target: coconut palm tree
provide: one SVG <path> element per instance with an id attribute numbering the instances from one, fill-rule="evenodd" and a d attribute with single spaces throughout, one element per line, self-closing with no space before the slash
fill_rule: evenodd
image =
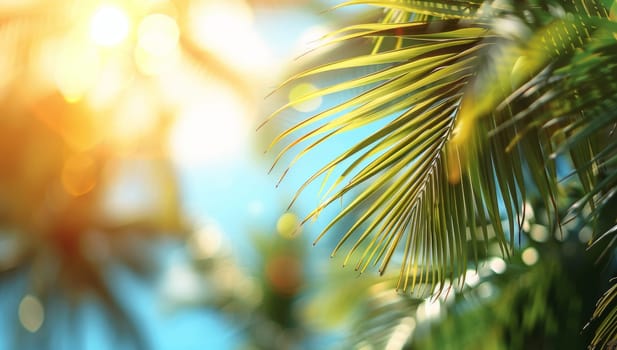
<path id="1" fill-rule="evenodd" d="M 332 255 L 345 248 L 344 264 L 351 263 L 361 272 L 377 264 L 382 275 L 393 263 L 399 268 L 397 288 L 415 295 L 447 294 L 446 282 L 457 280 L 461 290 L 468 265 L 482 260 L 491 242 L 496 242 L 503 256 L 510 257 L 521 238 L 531 202 L 545 209 L 550 232 L 563 233 L 565 225 L 577 218 L 593 230 L 589 254 L 598 259 L 599 271 L 610 261 L 617 239 L 617 212 L 615 206 L 617 187 L 617 112 L 617 43 L 616 2 L 595 0 L 552 1 L 548 0 L 507 1 L 448 0 L 444 1 L 386 0 L 349 0 L 338 6 L 367 5 L 383 10 L 379 20 L 347 26 L 326 36 L 326 45 L 351 45 L 370 41 L 373 50 L 314 67 L 292 77 L 288 82 L 351 72 L 360 73 L 298 97 L 274 112 L 272 117 L 302 102 L 344 91 L 358 93 L 303 120 L 278 135 L 272 143 L 284 145 L 275 162 L 294 152 L 293 163 L 315 148 L 360 128 L 367 135 L 323 164 L 299 190 L 322 178 L 326 194 L 320 204 L 306 216 L 305 222 L 318 216 L 324 209 L 341 200 L 344 204 L 316 241 L 347 217 L 355 219 L 341 235 Z M 617 340 L 617 310 L 613 301 L 617 293 L 613 279 L 612 286 L 600 300 L 593 318 L 602 318 L 589 347 L 606 348 Z"/>

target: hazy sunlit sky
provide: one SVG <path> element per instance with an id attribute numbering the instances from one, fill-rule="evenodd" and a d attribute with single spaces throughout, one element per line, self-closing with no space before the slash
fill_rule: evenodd
<path id="1" fill-rule="evenodd" d="M 304 3 L 265 1 L 253 6 L 243 0 L 198 0 L 183 2 L 190 8 L 181 10 L 165 0 L 95 1 L 0 1 L 1 13 L 8 16 L 42 10 L 64 19 L 56 31 L 38 33 L 34 30 L 27 80 L 20 83 L 20 95 L 26 101 L 36 101 L 51 91 L 60 95 L 69 110 L 90 110 L 87 122 L 74 119 L 56 121 L 57 103 L 34 106 L 36 115 L 62 137 L 72 151 L 63 164 L 62 187 L 69 196 L 80 197 L 99 186 L 94 171 L 96 160 L 90 153 L 102 144 L 117 157 L 104 180 L 106 189 L 102 204 L 104 217 L 120 222 L 160 212 L 162 175 L 151 160 L 161 157 L 170 161 L 179 186 L 182 215 L 195 230 L 205 227 L 216 228 L 223 243 L 233 247 L 232 254 L 241 265 L 250 265 L 255 253 L 246 234 L 257 231 L 273 231 L 295 191 L 315 167 L 314 161 L 324 155 L 313 156 L 293 169 L 279 188 L 275 187 L 284 165 L 267 174 L 275 154 L 263 152 L 273 134 L 328 102 L 320 99 L 295 106 L 278 120 L 260 130 L 255 130 L 272 111 L 292 98 L 314 89 L 313 85 L 301 82 L 266 98 L 282 81 L 303 64 L 299 56 L 313 48 L 329 29 L 331 15 L 317 12 L 334 4 L 327 2 Z M 164 297 L 191 298 L 200 286 L 188 269 L 188 259 L 180 246 L 171 244 L 159 250 L 162 272 L 156 289 L 143 285 L 121 270 L 114 273 L 113 284 L 139 322 L 154 349 L 226 349 L 239 345 L 240 332 L 214 311 L 194 310 L 165 313 Z M 23 38 L 9 31 L 0 32 L 3 56 L 0 60 L 0 93 L 7 94 L 20 56 L 13 51 Z M 37 319 L 38 300 L 18 293 L 26 282 L 19 279 L 6 294 L 5 303 L 24 306 L 28 311 L 21 319 L 23 327 L 35 332 L 45 320 L 42 309 Z M 96 314 L 99 306 L 87 304 L 82 313 L 87 349 L 103 349 L 109 347 L 107 328 Z M 316 187 L 310 188 L 293 209 L 304 214 L 317 203 Z M 14 325 L 0 323 L 0 329 L 11 330 Z M 10 345 L 0 341 L 0 349 L 9 349 Z"/>

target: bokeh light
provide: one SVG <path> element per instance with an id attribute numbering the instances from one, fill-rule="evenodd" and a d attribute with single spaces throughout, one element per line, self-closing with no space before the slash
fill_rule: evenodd
<path id="1" fill-rule="evenodd" d="M 434 300 L 430 298 L 425 300 L 418 306 L 416 315 L 416 319 L 420 322 L 430 321 L 436 319 L 440 317 L 442 312 L 441 303 L 439 300 Z"/>
<path id="2" fill-rule="evenodd" d="M 118 146 L 119 150 L 130 150 L 135 143 L 139 143 L 142 137 L 155 131 L 161 106 L 155 101 L 151 100 L 151 92 L 148 85 L 144 82 L 136 81 L 130 85 L 130 87 L 116 103 L 116 108 L 114 117 L 109 124 L 110 132 L 110 139 L 114 141 Z"/>
<path id="3" fill-rule="evenodd" d="M 292 102 L 299 100 L 312 93 L 318 90 L 318 88 L 312 84 L 308 83 L 301 83 L 294 86 L 290 91 L 288 97 L 289 101 L 293 103 L 292 107 L 296 110 L 302 112 L 311 112 L 315 110 L 321 106 L 322 102 L 322 97 L 318 97 L 295 103 Z"/>
<path id="4" fill-rule="evenodd" d="M 94 48 L 83 42 L 66 40 L 57 47 L 57 54 L 55 62 L 55 80 L 58 88 L 67 102 L 74 103 L 80 100 L 92 86 L 96 84 L 99 76 L 100 62 L 100 58 L 98 53 Z"/>
<path id="5" fill-rule="evenodd" d="M 123 9 L 115 5 L 109 4 L 103 4 L 95 10 L 90 23 L 90 37 L 94 44 L 104 47 L 111 47 L 119 44 L 126 39 L 130 31 L 131 24 L 129 17 Z"/>
<path id="6" fill-rule="evenodd" d="M 539 258 L 539 254 L 536 248 L 532 247 L 528 247 L 522 252 L 521 257 L 523 263 L 529 266 L 531 266 L 537 263 Z"/>
<path id="7" fill-rule="evenodd" d="M 45 318 L 45 314 L 43 306 L 40 300 L 34 296 L 29 294 L 24 296 L 19 305 L 18 312 L 19 321 L 24 328 L 30 332 L 34 333 L 38 331 L 43 324 Z"/>
<path id="8" fill-rule="evenodd" d="M 188 264 L 181 262 L 173 262 L 166 272 L 164 279 L 162 283 L 163 289 L 162 293 L 168 298 L 177 302 L 181 302 L 194 303 L 200 300 L 203 296 L 204 286 L 203 282 L 197 274 Z"/>
<path id="9" fill-rule="evenodd" d="M 305 54 L 320 47 L 324 44 L 324 38 L 327 34 L 331 32 L 331 29 L 325 26 L 321 25 L 318 25 L 307 28 L 301 35 L 298 41 L 295 54 L 300 55 Z"/>
<path id="10" fill-rule="evenodd" d="M 223 244 L 223 235 L 218 226 L 213 224 L 208 224 L 195 232 L 189 239 L 189 246 L 194 256 L 200 259 L 211 258 L 221 251 Z"/>
<path id="11" fill-rule="evenodd" d="M 102 62 L 99 71 L 98 79 L 94 85 L 88 90 L 87 100 L 91 108 L 98 110 L 105 109 L 111 106 L 115 106 L 118 101 L 134 79 L 136 75 L 132 65 L 120 56 L 116 56 L 109 58 Z"/>
<path id="12" fill-rule="evenodd" d="M 593 237 L 593 230 L 590 228 L 586 226 L 582 228 L 581 228 L 578 234 L 578 238 L 581 243 L 588 243 Z"/>
<path id="13" fill-rule="evenodd" d="M 409 338 L 415 329 L 416 325 L 415 319 L 411 317 L 404 317 L 395 328 L 386 345 L 385 350 L 396 350 L 403 349 Z"/>
<path id="14" fill-rule="evenodd" d="M 550 235 L 547 227 L 543 225 L 537 224 L 533 224 L 535 225 L 531 225 L 529 232 L 530 237 L 534 240 L 538 242 L 546 242 L 550 237 Z"/>
<path id="15" fill-rule="evenodd" d="M 493 272 L 497 274 L 501 274 L 505 272 L 507 265 L 505 261 L 501 258 L 497 257 L 494 257 L 490 258 L 488 263 L 490 268 Z"/>
<path id="16" fill-rule="evenodd" d="M 287 238 L 293 238 L 297 236 L 301 231 L 300 221 L 298 217 L 293 213 L 288 212 L 282 215 L 278 220 L 276 225 L 277 231 L 282 237 Z"/>
<path id="17" fill-rule="evenodd" d="M 156 13 L 146 16 L 140 23 L 138 29 L 138 42 L 135 51 L 135 60 L 138 67 L 142 73 L 149 75 L 157 74 L 169 67 L 171 63 L 178 59 L 178 43 L 180 35 L 180 31 L 176 20 L 170 16 Z"/>
<path id="18" fill-rule="evenodd" d="M 254 12 L 245 0 L 210 1 L 193 1 L 189 14 L 189 32 L 197 44 L 208 51 L 216 52 L 233 67 L 247 73 L 260 75 L 267 72 L 257 69 L 267 67 L 273 62 L 269 49 L 254 28 Z"/>
<path id="19" fill-rule="evenodd" d="M 147 52 L 154 55 L 165 55 L 177 48 L 180 31 L 174 18 L 164 14 L 152 14 L 147 16 L 140 22 L 138 30 L 138 45 L 144 49 Z"/>

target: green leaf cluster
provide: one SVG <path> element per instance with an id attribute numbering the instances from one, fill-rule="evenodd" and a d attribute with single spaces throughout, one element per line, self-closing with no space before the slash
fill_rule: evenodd
<path id="1" fill-rule="evenodd" d="M 617 27 L 614 2 L 595 0 L 545 1 L 481 1 L 350 0 L 337 7 L 362 4 L 383 8 L 384 14 L 380 22 L 351 25 L 326 36 L 327 45 L 370 40 L 375 44 L 370 52 L 318 66 L 292 77 L 289 81 L 373 67 L 370 73 L 326 86 L 289 103 L 274 113 L 273 117 L 293 105 L 343 91 L 363 89 L 361 93 L 313 115 L 281 133 L 273 142 L 286 144 L 276 160 L 293 151 L 296 155 L 292 164 L 314 148 L 354 129 L 374 126 L 372 133 L 324 164 L 298 191 L 319 179 L 336 173 L 334 180 L 325 182 L 328 196 L 304 220 L 318 216 L 324 208 L 348 196 L 352 196 L 317 239 L 348 216 L 355 221 L 342 235 L 332 254 L 346 246 L 345 264 L 352 261 L 360 272 L 376 264 L 382 274 L 394 260 L 400 268 L 397 288 L 407 291 L 428 283 L 430 290 L 463 274 L 469 262 L 476 261 L 493 237 L 506 257 L 510 254 L 526 215 L 524 204 L 532 197 L 540 197 L 555 231 L 568 219 L 582 214 L 594 231 L 594 244 L 604 246 L 606 252 L 612 252 L 617 236 L 617 215 L 614 209 L 617 187 L 617 139 L 614 132 L 617 125 Z M 563 179 L 556 162 L 570 163 L 571 176 L 582 185 L 583 192 L 568 205 L 568 214 L 559 210 L 568 199 L 558 185 Z M 595 339 L 593 345 L 604 346 L 617 330 L 614 321 L 602 337 Z"/>

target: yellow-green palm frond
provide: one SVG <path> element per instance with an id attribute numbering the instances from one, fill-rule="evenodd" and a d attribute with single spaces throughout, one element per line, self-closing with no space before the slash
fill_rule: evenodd
<path id="1" fill-rule="evenodd" d="M 358 57 L 316 68 L 297 77 L 303 77 L 335 70 L 380 64 L 388 67 L 355 80 L 347 81 L 325 88 L 291 103 L 298 103 L 315 97 L 353 88 L 368 87 L 364 93 L 320 113 L 282 133 L 275 142 L 304 129 L 309 131 L 285 147 L 277 160 L 301 141 L 313 142 L 296 157 L 344 132 L 390 119 L 384 126 L 325 165 L 312 176 L 304 186 L 339 167 L 344 169 L 327 192 L 334 193 L 306 218 L 318 216 L 320 211 L 352 190 L 363 188 L 360 194 L 333 219 L 326 231 L 346 216 L 360 210 L 362 214 L 337 245 L 335 252 L 354 234 L 360 234 L 347 256 L 346 263 L 361 246 L 365 250 L 355 264 L 358 269 L 363 271 L 372 263 L 380 263 L 380 271 L 384 271 L 399 245 L 406 246 L 400 287 L 404 288 L 434 277 L 454 268 L 456 263 L 453 257 L 465 247 L 467 231 L 461 218 L 468 215 L 475 216 L 473 206 L 463 204 L 465 195 L 472 196 L 472 183 L 459 184 L 457 190 L 452 190 L 448 184 L 445 145 L 451 134 L 455 120 L 455 113 L 466 83 L 471 77 L 481 51 L 490 45 L 490 32 L 484 27 L 457 26 L 452 23 L 443 23 L 450 31 L 425 34 L 426 23 L 418 23 L 401 29 L 409 38 L 419 41 L 416 45 Z M 377 25 L 370 31 L 388 35 L 391 25 L 385 25 L 381 28 Z M 413 236 L 405 233 L 413 227 L 419 229 Z M 421 271 L 412 277 L 410 271 Z M 460 214 L 456 216 L 449 215 L 450 211 Z"/>
<path id="2" fill-rule="evenodd" d="M 558 223 L 558 179 L 554 156 L 566 149 L 587 191 L 605 191 L 611 187 L 597 187 L 598 147 L 593 139 L 595 129 L 601 121 L 586 118 L 595 108 L 606 112 L 606 108 L 589 105 L 602 98 L 615 99 L 615 92 L 577 89 L 577 79 L 584 79 L 591 65 L 577 66 L 597 56 L 590 54 L 613 28 L 605 4 L 591 0 L 576 0 L 568 2 L 530 1 L 520 6 L 504 1 L 486 2 L 464 1 L 347 1 L 340 6 L 359 4 L 379 6 L 386 9 L 383 22 L 354 25 L 337 31 L 327 38 L 331 44 L 371 38 L 376 48 L 370 53 L 322 65 L 294 76 L 290 80 L 311 78 L 321 74 L 332 74 L 372 67 L 371 73 L 330 85 L 292 101 L 274 113 L 273 117 L 293 105 L 343 91 L 365 89 L 361 93 L 304 120 L 280 134 L 273 142 L 286 144 L 274 163 L 294 151 L 293 164 L 313 149 L 347 132 L 365 127 L 374 128 L 372 133 L 327 162 L 300 188 L 299 193 L 315 180 L 335 174 L 327 189 L 328 196 L 304 221 L 318 216 L 324 208 L 350 195 L 351 199 L 329 223 L 317 240 L 345 218 L 352 217 L 356 220 L 342 235 L 332 254 L 347 246 L 346 263 L 352 262 L 360 272 L 375 264 L 382 273 L 393 260 L 398 260 L 401 266 L 398 287 L 404 290 L 431 280 L 431 287 L 465 271 L 469 260 L 475 260 L 490 239 L 495 238 L 504 255 L 508 255 L 525 216 L 524 203 L 532 192 L 543 198 L 553 222 Z M 605 112 L 605 124 L 615 120 L 615 115 Z M 579 142 L 565 141 L 580 132 Z M 598 203 L 593 201 L 583 199 L 583 205 Z M 599 64 L 612 60 L 601 56 Z"/>
<path id="3" fill-rule="evenodd" d="M 368 5 L 375 6 L 386 9 L 388 11 L 394 10 L 409 14 L 430 16 L 440 18 L 475 18 L 478 10 L 482 5 L 484 1 L 470 0 L 466 1 L 462 0 L 436 1 L 414 0 L 349 0 L 335 7 L 340 7 L 354 5 Z"/>

